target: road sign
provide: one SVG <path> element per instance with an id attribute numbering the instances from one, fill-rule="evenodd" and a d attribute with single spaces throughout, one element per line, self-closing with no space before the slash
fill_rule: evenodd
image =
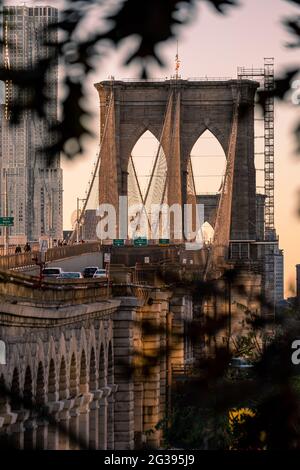
<path id="1" fill-rule="evenodd" d="M 40 237 L 39 241 L 40 247 L 40 251 L 43 252 L 47 252 L 47 251 L 49 247 L 49 242 L 48 238 L 44 238 Z"/>
<path id="2" fill-rule="evenodd" d="M 113 245 L 118 247 L 123 246 L 124 246 L 125 242 L 124 243 L 124 239 L 114 239 L 113 241 Z"/>
<path id="3" fill-rule="evenodd" d="M 13 226 L 14 224 L 14 217 L 0 217 L 0 226 Z"/>
<path id="4" fill-rule="evenodd" d="M 169 245 L 170 241 L 169 239 L 159 239 L 159 245 Z"/>
<path id="5" fill-rule="evenodd" d="M 147 246 L 148 244 L 148 239 L 146 238 L 141 237 L 139 238 L 134 239 L 134 246 Z"/>

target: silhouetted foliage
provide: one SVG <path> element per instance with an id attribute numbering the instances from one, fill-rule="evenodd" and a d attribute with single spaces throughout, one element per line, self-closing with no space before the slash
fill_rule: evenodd
<path id="1" fill-rule="evenodd" d="M 65 96 L 62 100 L 62 119 L 58 124 L 49 120 L 49 131 L 56 136 L 55 142 L 49 149 L 41 149 L 51 157 L 61 150 L 70 158 L 83 151 L 82 138 L 91 134 L 84 118 L 90 115 L 83 105 L 84 97 L 84 83 L 89 73 L 95 70 L 98 60 L 105 55 L 105 45 L 118 46 L 126 38 L 138 38 L 138 44 L 134 52 L 125 58 L 125 64 L 129 65 L 135 62 L 139 65 L 140 77 L 145 78 L 149 77 L 151 64 L 156 63 L 163 68 L 164 63 L 157 50 L 158 44 L 177 37 L 180 30 L 176 27 L 188 24 L 195 14 L 196 6 L 201 0 L 167 0 L 163 2 L 159 0 L 128 0 L 113 4 L 111 11 L 107 13 L 107 4 L 93 0 L 83 2 L 79 0 L 68 0 L 61 11 L 58 24 L 49 27 L 58 29 L 61 34 L 57 46 L 49 40 L 46 45 L 53 49 L 49 58 L 37 60 L 32 69 L 18 70 L 9 70 L 4 67 L 0 68 L 0 80 L 8 80 L 21 89 L 28 89 L 30 98 L 23 105 L 18 102 L 11 103 L 13 123 L 18 122 L 21 113 L 26 109 L 32 109 L 41 117 L 47 117 L 45 105 L 48 101 L 46 75 L 59 56 L 65 73 L 60 85 L 65 89 Z M 282 100 L 290 89 L 291 82 L 300 69 L 292 69 L 276 81 L 275 95 Z M 219 14 L 225 14 L 228 8 L 238 6 L 239 2 L 235 0 L 202 0 L 204 4 L 209 3 Z M 295 40 L 288 47 L 299 47 L 299 18 L 288 18 L 283 21 Z M 100 29 L 98 25 L 82 34 L 85 22 L 92 11 L 94 19 L 100 20 L 105 23 Z M 260 103 L 264 104 L 266 96 L 264 92 L 260 96 Z M 284 0 L 293 3 L 300 5 L 297 0 Z M 295 134 L 299 137 L 299 129 Z"/>
<path id="2" fill-rule="evenodd" d="M 144 78 L 148 77 L 151 63 L 155 62 L 161 66 L 165 65 L 157 50 L 157 45 L 178 35 L 175 26 L 187 24 L 194 15 L 196 0 L 167 0 L 163 2 L 159 0 L 127 0 L 114 5 L 108 14 L 104 8 L 106 3 L 93 0 L 83 2 L 79 0 L 70 0 L 65 2 L 57 24 L 50 25 L 48 29 L 58 28 L 60 40 L 57 44 L 48 39 L 46 44 L 52 51 L 47 59 L 40 59 L 29 69 L 10 70 L 5 67 L 0 68 L 0 80 L 9 80 L 20 90 L 25 89 L 29 91 L 28 98 L 22 103 L 18 101 L 10 103 L 12 124 L 17 123 L 23 111 L 33 109 L 39 116 L 48 119 L 49 130 L 55 137 L 55 143 L 48 148 L 41 149 L 50 159 L 60 151 L 70 158 L 83 151 L 82 140 L 85 136 L 90 135 L 90 130 L 84 122 L 89 113 L 83 106 L 84 96 L 84 83 L 89 73 L 95 70 L 98 61 L 105 53 L 105 47 L 109 41 L 110 46 L 117 46 L 125 39 L 130 37 L 139 39 L 139 43 L 135 51 L 124 60 L 127 65 L 137 61 L 140 69 L 140 76 Z M 45 105 L 48 101 L 47 90 L 47 71 L 56 64 L 57 56 L 63 66 L 64 75 L 60 83 L 66 94 L 62 100 L 62 117 L 60 122 L 56 123 L 49 119 Z M 237 5 L 236 0 L 206 0 L 220 13 L 224 13 L 226 7 Z M 106 24 L 100 29 L 94 26 L 88 31 L 84 30 L 84 23 L 93 10 L 93 18 Z M 13 44 L 7 45 L 13 49 Z"/>
<path id="3" fill-rule="evenodd" d="M 165 432 L 166 444 L 187 448 L 277 449 L 300 448 L 299 379 L 291 362 L 291 342 L 300 332 L 300 326 L 296 311 L 286 318 L 283 314 L 276 325 L 275 336 L 267 343 L 263 341 L 261 350 L 257 346 L 257 335 L 263 337 L 264 329 L 270 327 L 267 321 L 256 317 L 255 312 L 249 312 L 247 329 L 248 333 L 237 340 L 235 353 L 256 358 L 252 376 L 232 378 L 227 372 L 232 353 L 226 345 L 216 345 L 213 357 L 199 357 L 190 376 L 186 375 L 175 392 L 174 406 L 164 423 L 160 423 Z M 89 31 L 85 39 L 78 34 L 91 8 L 96 8 L 95 16 L 103 17 L 103 1 L 66 1 L 57 26 L 62 33 L 58 46 L 47 44 L 54 49 L 50 59 L 38 61 L 31 70 L 14 70 L 0 69 L 0 80 L 10 80 L 20 89 L 28 88 L 30 98 L 24 103 L 12 103 L 12 122 L 16 123 L 25 109 L 32 109 L 41 117 L 47 118 L 46 109 L 47 98 L 46 87 L 46 73 L 58 57 L 63 61 L 64 71 L 62 85 L 67 90 L 62 102 L 62 119 L 60 123 L 49 122 L 49 130 L 57 136 L 56 143 L 47 150 L 51 156 L 62 150 L 70 158 L 82 150 L 82 139 L 91 132 L 84 123 L 84 117 L 89 113 L 83 108 L 84 84 L 87 75 L 95 69 L 95 59 L 104 54 L 100 47 L 108 43 L 116 47 L 127 37 L 139 37 L 139 43 L 135 51 L 126 58 L 126 64 L 137 62 L 140 68 L 140 77 L 147 78 L 152 61 L 163 67 L 163 61 L 157 50 L 157 46 L 164 41 L 177 37 L 177 25 L 187 25 L 195 11 L 197 0 L 128 0 L 121 2 L 116 10 L 105 14 L 105 27 L 101 31 L 96 29 Z M 218 320 L 201 316 L 185 330 L 195 345 L 203 337 L 214 338 L 224 326 L 223 312 L 218 312 Z M 201 303 L 205 297 L 223 295 L 212 283 L 195 282 L 190 284 L 194 291 L 194 303 Z M 291 82 L 299 72 L 299 68 L 293 68 L 276 80 L 275 96 L 283 100 L 291 88 Z M 293 38 L 289 47 L 300 47 L 300 33 L 299 18 L 290 18 L 283 21 Z M 160 348 L 156 356 L 147 357 L 137 355 L 143 375 L 166 353 L 166 349 Z M 232 0 L 206 0 L 217 12 L 224 14 L 227 7 L 237 6 L 239 2 Z M 229 421 L 229 412 L 234 409 L 238 410 L 243 408 L 253 409 L 254 416 L 248 416 L 240 422 L 236 419 Z M 21 404 L 51 420 L 46 410 L 35 406 L 31 399 L 19 397 Z M 155 331 L 152 325 L 142 324 L 143 335 L 152 335 Z M 167 274 L 169 284 L 180 285 L 181 281 L 174 275 Z M 1 383 L 1 395 L 9 399 L 11 392 Z M 226 282 L 232 282 L 239 272 L 230 272 Z M 260 104 L 265 104 L 266 91 L 260 94 Z M 300 148 L 300 123 L 296 130 Z M 284 0 L 299 5 L 300 0 Z M 13 401 L 19 400 L 14 394 Z"/>

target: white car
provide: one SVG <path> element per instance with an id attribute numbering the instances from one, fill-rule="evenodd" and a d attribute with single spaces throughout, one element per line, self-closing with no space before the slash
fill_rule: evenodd
<path id="1" fill-rule="evenodd" d="M 59 277 L 63 272 L 62 268 L 58 267 L 47 267 L 42 270 L 42 276 L 46 278 L 54 278 L 54 279 Z"/>
<path id="2" fill-rule="evenodd" d="M 107 274 L 106 270 L 104 269 L 96 269 L 98 270 L 94 273 L 93 278 L 102 278 L 104 279 L 108 277 Z"/>

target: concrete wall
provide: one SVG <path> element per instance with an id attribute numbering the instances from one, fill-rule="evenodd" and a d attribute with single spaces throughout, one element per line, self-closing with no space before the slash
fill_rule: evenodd
<path id="1" fill-rule="evenodd" d="M 16 308 L 16 306 L 1 304 L 2 320 L 0 328 L 0 338 L 5 341 L 6 355 L 5 364 L 0 365 L 0 382 L 11 395 L 0 394 L 0 437 L 1 447 L 6 441 L 18 448 L 32 449 L 36 448 L 55 449 L 106 448 L 113 437 L 109 434 L 108 418 L 109 398 L 115 391 L 113 374 L 110 366 L 113 362 L 113 342 L 112 313 L 120 306 L 118 300 L 88 305 L 58 309 L 29 307 Z M 55 420 L 56 425 L 47 419 L 47 413 Z M 15 400 L 19 396 L 23 401 L 23 406 Z M 86 323 L 87 318 L 94 320 Z"/>
<path id="2" fill-rule="evenodd" d="M 129 450 L 144 446 L 161 447 L 163 435 L 156 425 L 165 418 L 169 409 L 173 374 L 184 371 L 186 366 L 193 363 L 194 356 L 191 342 L 186 330 L 194 318 L 194 304 L 187 287 L 146 287 L 141 285 L 133 289 L 134 293 L 94 302 L 90 301 L 80 305 L 67 306 L 65 301 L 58 305 L 54 296 L 48 307 L 40 307 L 28 297 L 24 304 L 24 296 L 15 297 L 14 303 L 0 302 L 1 319 L 0 332 L 1 349 L 0 362 L 0 387 L 7 387 L 5 395 L 0 393 L 0 445 L 10 442 L 18 448 L 69 449 L 85 448 Z M 260 276 L 243 271 L 233 285 L 230 299 L 223 279 L 217 280 L 216 285 L 221 294 L 206 303 L 206 314 L 217 318 L 226 313 L 230 326 L 219 333 L 214 345 L 229 339 L 229 335 L 239 335 L 243 330 L 247 311 L 259 313 L 258 295 L 261 289 Z M 45 415 L 45 411 L 55 419 L 56 426 Z M 22 407 L 16 400 L 17 396 L 23 400 Z M 130 287 L 125 285 L 123 290 L 124 294 Z"/>
<path id="3" fill-rule="evenodd" d="M 0 334 L 3 348 L 0 367 L 0 385 L 7 387 L 8 397 L 0 393 L 0 445 L 7 441 L 22 449 L 73 449 L 84 448 L 128 450 L 145 445 L 159 447 L 162 443 L 162 434 L 155 426 L 165 418 L 173 366 L 184 364 L 186 350 L 183 338 L 172 343 L 172 333 L 183 333 L 185 320 L 190 319 L 192 312 L 190 301 L 187 296 L 180 293 L 172 300 L 172 292 L 154 288 L 147 299 L 140 297 L 120 297 L 113 300 L 73 307 L 49 308 L 5 304 L 1 303 L 2 319 Z M 23 406 L 17 403 L 16 396 L 24 400 Z M 55 420 L 56 425 L 48 421 L 47 414 Z"/>

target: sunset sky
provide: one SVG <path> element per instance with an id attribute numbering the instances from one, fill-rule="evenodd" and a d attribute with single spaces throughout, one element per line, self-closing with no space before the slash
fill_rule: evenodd
<path id="1" fill-rule="evenodd" d="M 285 67 L 299 63 L 299 50 L 294 50 L 284 47 L 291 38 L 280 21 L 286 16 L 299 13 L 299 8 L 294 7 L 285 0 L 240 0 L 240 8 L 229 8 L 226 16 L 217 14 L 205 1 L 199 1 L 197 12 L 189 26 L 179 29 L 179 47 L 181 62 L 181 77 L 236 77 L 237 66 L 262 67 L 264 57 L 275 57 L 276 74 L 281 72 Z M 286 104 L 276 103 L 275 112 L 275 221 L 280 240 L 280 247 L 284 249 L 285 265 L 286 295 L 290 295 L 290 287 L 294 288 L 295 276 L 295 264 L 300 262 L 300 220 L 297 216 L 297 202 L 300 206 L 300 156 L 295 155 L 294 148 L 293 129 L 300 117 L 299 107 L 287 100 Z M 99 107 L 97 93 L 92 84 L 105 79 L 112 75 L 117 79 L 128 78 L 138 78 L 135 66 L 127 67 L 122 66 L 122 60 L 134 46 L 135 41 L 130 39 L 121 44 L 118 50 L 111 48 L 105 58 L 99 61 L 97 72 L 88 78 L 86 84 L 86 106 L 95 114 L 89 124 L 95 133 L 95 138 L 87 140 L 84 155 L 71 162 L 62 161 L 64 173 L 64 228 L 71 228 L 71 214 L 76 207 L 76 197 L 84 197 L 98 146 Z M 169 41 L 160 47 L 167 66 L 162 70 L 154 66 L 151 72 L 154 78 L 171 76 L 174 72 L 174 59 L 176 52 L 176 41 Z M 28 2 L 25 6 L 45 4 L 59 7 L 60 1 Z M 19 2 L 10 1 L 6 4 L 15 4 Z M 117 2 L 108 0 L 108 4 Z"/>

